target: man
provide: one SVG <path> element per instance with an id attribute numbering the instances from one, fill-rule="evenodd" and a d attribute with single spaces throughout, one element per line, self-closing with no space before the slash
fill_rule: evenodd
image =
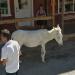
<path id="1" fill-rule="evenodd" d="M 1 41 L 6 44 L 2 47 L 1 57 L 0 64 L 4 64 L 5 65 L 6 75 L 18 75 L 19 65 L 19 57 L 20 47 L 17 41 L 11 40 L 11 35 L 9 31 L 5 29 L 1 31 Z"/>
<path id="2" fill-rule="evenodd" d="M 39 7 L 39 8 L 36 13 L 36 16 L 46 16 L 46 12 L 43 5 L 41 3 Z M 46 24 L 47 26 L 47 21 L 45 20 L 37 20 L 37 23 L 39 27 L 44 28 L 45 26 Z"/>

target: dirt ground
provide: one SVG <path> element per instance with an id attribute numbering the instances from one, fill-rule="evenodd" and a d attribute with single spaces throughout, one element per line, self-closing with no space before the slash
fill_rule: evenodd
<path id="1" fill-rule="evenodd" d="M 20 65 L 19 75 L 75 75 L 75 41 L 64 41 L 64 42 L 63 46 L 59 46 L 55 41 L 51 41 L 47 43 L 46 46 L 46 52 L 47 50 L 46 57 L 46 61 L 45 65 L 43 62 L 42 64 L 41 58 L 41 54 L 40 56 L 41 52 L 40 49 L 41 47 L 39 46 L 34 48 L 30 48 L 26 47 L 23 46 L 21 50 L 22 50 L 22 54 L 23 54 L 20 59 L 22 62 Z M 0 75 L 5 75 L 4 67 L 1 65 L 0 66 Z"/>

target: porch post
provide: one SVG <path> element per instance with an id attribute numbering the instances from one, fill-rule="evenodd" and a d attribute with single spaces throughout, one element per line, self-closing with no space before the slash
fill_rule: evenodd
<path id="1" fill-rule="evenodd" d="M 1 8 L 0 10 L 0 20 L 1 18 Z"/>
<path id="2" fill-rule="evenodd" d="M 64 0 L 62 0 L 62 33 L 64 33 Z"/>
<path id="3" fill-rule="evenodd" d="M 51 0 L 52 12 L 52 21 L 54 27 L 55 25 L 55 0 Z"/>

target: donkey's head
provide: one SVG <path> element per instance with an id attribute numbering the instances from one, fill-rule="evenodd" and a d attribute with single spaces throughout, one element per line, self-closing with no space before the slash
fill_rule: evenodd
<path id="1" fill-rule="evenodd" d="M 55 32 L 55 39 L 59 45 L 63 45 L 63 37 L 61 29 L 58 24 L 56 28 L 54 28 Z"/>

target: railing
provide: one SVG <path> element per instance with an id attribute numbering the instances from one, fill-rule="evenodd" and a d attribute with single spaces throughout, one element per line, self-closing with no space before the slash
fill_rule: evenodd
<path id="1" fill-rule="evenodd" d="M 9 19 L 5 20 L 7 19 L 3 20 L 0 20 L 0 24 L 8 24 L 13 23 L 26 22 L 30 22 L 38 20 L 51 20 L 53 18 L 50 16 L 40 16 L 38 17 L 25 18 L 21 18 Z M 66 15 L 65 17 L 64 15 L 64 20 L 66 20 L 75 19 L 75 16 L 73 15 Z"/>
<path id="2" fill-rule="evenodd" d="M 36 17 L 26 18 L 18 18 L 5 20 L 0 20 L 0 24 L 8 24 L 13 23 L 26 22 L 31 22 L 37 20 L 51 20 L 53 18 L 50 16 L 38 16 L 40 17 Z"/>
<path id="3" fill-rule="evenodd" d="M 65 17 L 64 15 L 64 20 L 66 20 L 75 19 L 75 15 L 66 15 Z"/>

